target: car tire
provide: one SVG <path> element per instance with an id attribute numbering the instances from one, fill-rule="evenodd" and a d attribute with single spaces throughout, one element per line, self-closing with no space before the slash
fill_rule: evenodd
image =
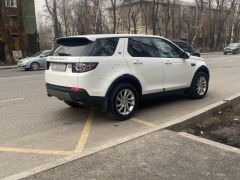
<path id="1" fill-rule="evenodd" d="M 33 62 L 32 64 L 31 62 L 30 68 L 32 71 L 36 71 L 39 70 L 40 66 L 41 65 L 37 62 Z"/>
<path id="2" fill-rule="evenodd" d="M 224 55 L 226 55 L 228 54 L 224 52 Z"/>
<path id="3" fill-rule="evenodd" d="M 83 105 L 79 103 L 75 102 L 64 101 L 64 103 L 73 108 L 76 108 L 83 107 Z"/>
<path id="4" fill-rule="evenodd" d="M 192 81 L 190 89 L 188 90 L 188 94 L 190 98 L 195 99 L 201 99 L 205 97 L 208 91 L 209 81 L 209 76 L 204 72 L 198 72 L 194 77 Z"/>
<path id="5" fill-rule="evenodd" d="M 135 87 L 130 84 L 126 83 L 120 83 L 122 84 L 117 84 L 108 96 L 108 114 L 115 119 L 121 121 L 127 120 L 131 118 L 135 112 L 137 108 L 139 100 L 139 96 L 137 91 Z"/>

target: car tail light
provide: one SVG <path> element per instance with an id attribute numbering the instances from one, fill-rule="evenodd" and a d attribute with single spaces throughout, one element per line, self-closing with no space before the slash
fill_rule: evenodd
<path id="1" fill-rule="evenodd" d="M 74 64 L 72 68 L 72 72 L 77 73 L 82 73 L 87 72 L 93 70 L 97 67 L 98 63 L 94 62 L 92 63 L 78 63 Z"/>

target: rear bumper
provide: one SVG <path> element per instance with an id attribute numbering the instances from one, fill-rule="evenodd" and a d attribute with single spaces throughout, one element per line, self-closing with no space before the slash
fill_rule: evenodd
<path id="1" fill-rule="evenodd" d="M 87 105 L 92 106 L 101 106 L 104 102 L 106 98 L 104 97 L 93 96 L 89 96 L 88 92 L 84 90 L 74 91 L 72 91 L 70 87 L 66 87 L 49 84 L 46 84 L 46 85 L 48 96 L 52 96 L 56 97 L 61 100 L 72 102 L 81 102 Z"/>

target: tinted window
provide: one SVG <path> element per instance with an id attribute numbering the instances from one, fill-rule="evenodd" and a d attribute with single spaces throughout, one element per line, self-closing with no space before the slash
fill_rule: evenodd
<path id="1" fill-rule="evenodd" d="M 182 51 L 171 43 L 163 39 L 161 39 L 153 38 L 153 41 L 156 46 L 157 47 L 159 56 L 165 58 L 180 58 L 181 56 Z"/>
<path id="2" fill-rule="evenodd" d="M 119 39 L 120 38 L 106 38 L 104 39 L 97 39 L 95 42 L 94 47 L 91 54 L 93 56 L 112 56 L 114 53 L 116 49 Z"/>
<path id="3" fill-rule="evenodd" d="M 131 56 L 136 57 L 156 57 L 155 50 L 153 49 L 155 49 L 151 42 L 149 38 L 146 38 L 136 37 L 134 38 L 129 38 L 128 43 L 128 52 Z"/>
<path id="4" fill-rule="evenodd" d="M 53 56 L 112 56 L 114 53 L 116 49 L 118 42 L 119 38 L 101 38 L 103 39 L 98 39 L 94 42 L 95 41 L 84 41 L 80 42 L 79 38 L 77 43 L 70 39 L 68 43 L 67 40 L 64 40 L 64 45 L 60 45 L 54 52 Z"/>
<path id="5" fill-rule="evenodd" d="M 38 52 L 33 55 L 32 56 L 32 57 L 36 57 L 42 54 L 42 51 Z"/>
<path id="6" fill-rule="evenodd" d="M 76 45 L 71 45 L 65 46 L 67 45 L 61 45 L 54 51 L 53 56 L 88 56 L 92 53 L 91 52 L 94 42 L 91 42 L 91 43 L 83 45 L 75 46 Z"/>

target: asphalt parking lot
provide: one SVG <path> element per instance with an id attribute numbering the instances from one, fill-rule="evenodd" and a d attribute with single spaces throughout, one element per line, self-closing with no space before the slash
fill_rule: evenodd
<path id="1" fill-rule="evenodd" d="M 8 176 L 63 157 L 84 152 L 96 147 L 153 127 L 168 122 L 223 99 L 239 93 L 240 85 L 240 56 L 224 56 L 220 54 L 205 55 L 211 72 L 210 88 L 208 94 L 204 100 L 191 100 L 179 95 L 164 96 L 157 99 L 145 101 L 142 103 L 134 118 L 128 121 L 123 122 L 119 122 L 109 118 L 106 114 L 97 109 L 79 108 L 81 109 L 71 109 L 62 102 L 54 98 L 50 98 L 46 96 L 44 77 L 44 71 L 32 72 L 27 72 L 16 69 L 0 70 L 0 137 L 0 178 Z"/>

